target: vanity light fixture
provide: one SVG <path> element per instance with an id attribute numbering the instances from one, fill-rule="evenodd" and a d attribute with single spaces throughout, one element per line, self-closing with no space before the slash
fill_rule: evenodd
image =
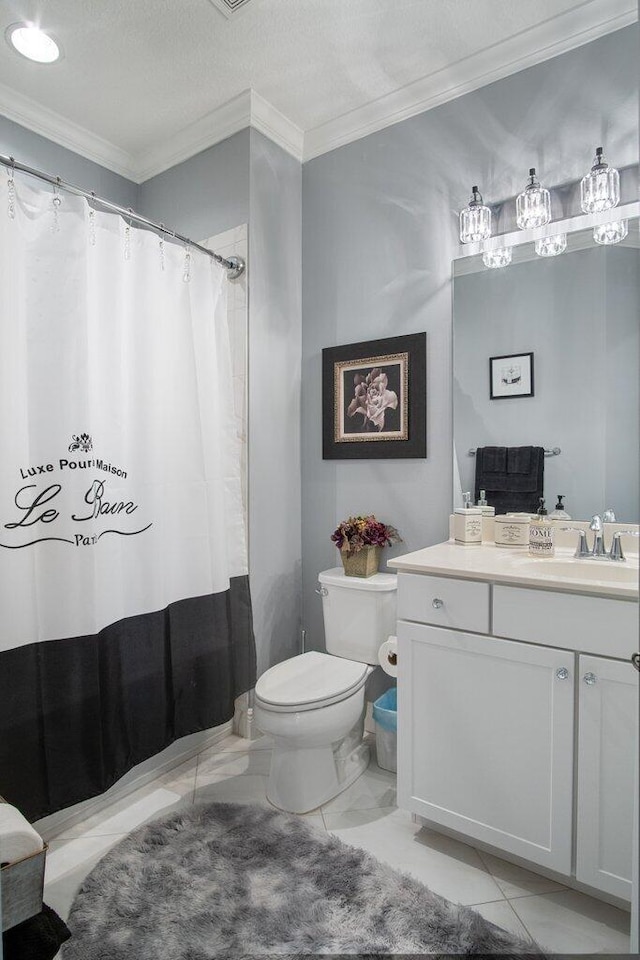
<path id="1" fill-rule="evenodd" d="M 617 206 L 620 199 L 620 180 L 618 170 L 609 166 L 604 157 L 602 146 L 596 148 L 596 153 L 591 170 L 581 181 L 581 208 L 586 213 L 598 213 Z"/>
<path id="2" fill-rule="evenodd" d="M 617 243 L 623 240 L 628 234 L 628 220 L 619 220 L 619 221 L 603 224 L 594 227 L 593 234 L 594 241 L 599 244 L 605 245 L 609 245 Z"/>
<path id="3" fill-rule="evenodd" d="M 543 238 L 535 241 L 535 253 L 540 256 L 545 257 L 557 256 L 565 251 L 567 246 L 567 237 L 565 233 L 553 236 Z"/>
<path id="4" fill-rule="evenodd" d="M 460 239 L 462 243 L 478 242 L 487 239 L 491 234 L 491 228 L 492 216 L 490 208 L 484 204 L 477 186 L 472 186 L 472 195 L 467 206 L 460 213 Z"/>
<path id="5" fill-rule="evenodd" d="M 542 187 L 536 176 L 535 168 L 531 168 L 529 172 L 529 180 L 523 192 L 518 195 L 516 202 L 516 208 L 517 212 L 516 221 L 518 228 L 525 230 L 543 226 L 551 221 L 550 193 L 546 188 Z"/>
<path id="6" fill-rule="evenodd" d="M 18 22 L 10 25 L 5 32 L 5 36 L 8 43 L 12 48 L 25 58 L 39 63 L 48 64 L 57 61 L 61 55 L 60 45 L 48 34 L 32 23 Z"/>
<path id="7" fill-rule="evenodd" d="M 512 262 L 512 247 L 504 247 L 484 252 L 482 256 L 483 262 L 486 268 L 495 269 L 505 267 Z"/>

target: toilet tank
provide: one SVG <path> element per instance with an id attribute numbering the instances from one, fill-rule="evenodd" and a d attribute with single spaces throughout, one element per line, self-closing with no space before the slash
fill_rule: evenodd
<path id="1" fill-rule="evenodd" d="M 320 573 L 318 578 L 322 597 L 326 650 L 329 654 L 369 664 L 378 664 L 378 648 L 388 637 L 396 632 L 396 618 L 397 576 L 389 573 L 378 573 L 368 578 L 346 577 L 342 568 L 335 568 Z"/>

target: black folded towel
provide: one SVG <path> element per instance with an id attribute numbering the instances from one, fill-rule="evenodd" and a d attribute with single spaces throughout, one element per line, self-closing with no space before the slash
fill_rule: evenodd
<path id="1" fill-rule="evenodd" d="M 544 448 L 531 446 L 524 447 L 479 447 L 476 452 L 475 499 L 479 498 L 480 490 L 485 490 L 488 503 L 495 507 L 496 514 L 503 514 L 507 512 L 536 512 L 539 505 L 539 498 L 544 496 Z"/>
<path id="2" fill-rule="evenodd" d="M 507 473 L 511 475 L 515 474 L 519 475 L 531 473 L 531 459 L 535 448 L 528 446 L 524 447 L 512 447 L 508 448 L 507 457 Z"/>
<path id="3" fill-rule="evenodd" d="M 487 446 L 478 450 L 477 455 L 479 454 L 482 459 L 482 468 L 485 473 L 489 473 L 504 474 L 507 469 L 507 447 L 497 447 Z"/>
<path id="4" fill-rule="evenodd" d="M 63 943 L 71 938 L 71 933 L 62 919 L 48 905 L 44 904 L 41 912 L 6 931 L 3 935 L 3 942 L 4 960 L 53 960 Z"/>

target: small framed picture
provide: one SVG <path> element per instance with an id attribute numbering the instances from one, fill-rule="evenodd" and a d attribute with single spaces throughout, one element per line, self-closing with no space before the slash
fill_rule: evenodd
<path id="1" fill-rule="evenodd" d="M 414 334 L 323 349 L 323 459 L 339 459 L 420 458 L 426 457 L 426 333 Z"/>
<path id="2" fill-rule="evenodd" d="M 533 352 L 495 357 L 490 358 L 490 399 L 499 399 L 525 397 L 532 397 L 534 393 L 534 371 Z"/>

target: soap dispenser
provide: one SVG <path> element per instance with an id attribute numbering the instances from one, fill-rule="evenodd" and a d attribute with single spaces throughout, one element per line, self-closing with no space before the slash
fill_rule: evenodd
<path id="1" fill-rule="evenodd" d="M 539 558 L 544 558 L 553 557 L 554 553 L 553 530 L 553 526 L 550 521 L 545 506 L 545 501 L 542 497 L 538 499 L 540 505 L 536 516 L 531 522 L 529 528 L 529 554 Z"/>
<path id="2" fill-rule="evenodd" d="M 555 509 L 549 514 L 550 519 L 571 520 L 571 517 L 565 509 L 565 505 L 563 503 L 564 495 L 557 495 L 557 503 Z"/>
<path id="3" fill-rule="evenodd" d="M 454 509 L 454 537 L 456 543 L 464 545 L 482 543 L 482 509 L 471 505 L 471 493 L 466 491 L 463 495 L 463 507 Z"/>
<path id="4" fill-rule="evenodd" d="M 479 498 L 477 502 L 477 507 L 481 509 L 483 517 L 495 517 L 495 507 L 488 505 L 486 498 L 486 490 L 480 490 L 480 494 Z"/>

